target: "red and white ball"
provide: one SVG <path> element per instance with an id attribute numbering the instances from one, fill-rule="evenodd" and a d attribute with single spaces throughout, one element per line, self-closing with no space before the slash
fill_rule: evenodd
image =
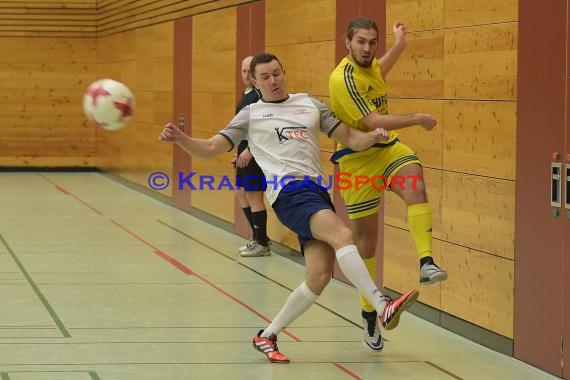
<path id="1" fill-rule="evenodd" d="M 130 89 L 123 83 L 110 79 L 101 79 L 91 84 L 85 92 L 83 100 L 83 109 L 87 118 L 97 126 L 109 130 L 116 130 L 125 126 L 132 118 L 135 107 L 135 99 Z"/>

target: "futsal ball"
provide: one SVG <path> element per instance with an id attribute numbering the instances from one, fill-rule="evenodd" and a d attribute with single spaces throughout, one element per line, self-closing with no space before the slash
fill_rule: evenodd
<path id="1" fill-rule="evenodd" d="M 110 79 L 101 79 L 91 84 L 86 91 L 83 98 L 83 109 L 87 118 L 97 126 L 109 130 L 116 130 L 122 128 L 131 120 L 135 107 L 135 99 L 130 89 L 123 83 Z"/>

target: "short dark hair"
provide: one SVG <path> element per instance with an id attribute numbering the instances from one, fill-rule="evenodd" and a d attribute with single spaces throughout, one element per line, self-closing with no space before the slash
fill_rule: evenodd
<path id="1" fill-rule="evenodd" d="M 281 63 L 277 57 L 273 54 L 269 53 L 260 53 L 262 54 L 255 55 L 252 59 L 250 65 L 250 72 L 252 77 L 256 79 L 255 71 L 255 67 L 259 64 L 268 63 L 273 61 L 274 60 L 278 62 L 282 69 L 283 67 Z"/>
<path id="2" fill-rule="evenodd" d="M 375 22 L 371 19 L 364 17 L 360 17 L 352 20 L 349 24 L 347 30 L 346 37 L 351 41 L 353 36 L 358 29 L 373 29 L 379 34 L 378 28 Z"/>

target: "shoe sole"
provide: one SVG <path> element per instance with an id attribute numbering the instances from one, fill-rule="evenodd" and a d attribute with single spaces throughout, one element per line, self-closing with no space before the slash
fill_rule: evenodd
<path id="1" fill-rule="evenodd" d="M 282 364 L 287 364 L 291 361 L 290 360 L 284 361 L 279 361 L 269 358 L 266 353 L 261 350 L 256 346 L 255 342 L 253 342 L 253 346 L 255 350 L 259 352 L 265 356 L 269 362 L 273 363 Z"/>
<path id="2" fill-rule="evenodd" d="M 419 292 L 415 289 L 410 295 L 404 302 L 397 312 L 396 313 L 391 321 L 385 326 L 384 325 L 385 330 L 391 330 L 397 327 L 398 326 L 401 314 L 411 306 L 417 299 L 419 295 Z"/>
<path id="3" fill-rule="evenodd" d="M 291 362 L 289 360 L 285 361 L 281 361 L 273 360 L 269 358 L 266 356 L 269 362 L 271 363 L 282 364 L 287 364 Z"/>
<path id="4" fill-rule="evenodd" d="M 441 272 L 436 274 L 435 275 L 423 282 L 420 279 L 420 285 L 428 285 L 433 284 L 439 282 L 446 281 L 448 277 L 447 273 L 445 272 Z"/>
<path id="5" fill-rule="evenodd" d="M 245 246 L 241 246 L 243 247 L 239 247 L 238 250 L 239 253 L 247 251 L 249 248 Z M 272 244 L 271 240 L 269 240 L 268 243 L 268 245 L 271 245 Z"/>
<path id="6" fill-rule="evenodd" d="M 240 253 L 240 256 L 243 257 L 264 257 L 271 256 L 271 252 L 270 252 L 266 254 L 255 254 L 251 255 Z"/>
<path id="7" fill-rule="evenodd" d="M 384 346 L 384 344 L 379 348 L 374 348 L 367 344 L 365 340 L 362 340 L 361 343 L 370 351 L 376 353 L 381 352 Z"/>

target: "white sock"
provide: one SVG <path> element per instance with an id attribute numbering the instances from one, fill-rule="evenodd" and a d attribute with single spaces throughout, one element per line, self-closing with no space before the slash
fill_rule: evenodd
<path id="1" fill-rule="evenodd" d="M 366 267 L 355 245 L 348 245 L 341 248 L 336 251 L 336 257 L 339 264 L 340 268 L 344 274 L 349 280 L 364 296 L 375 308 L 379 317 L 385 308 L 386 302 L 383 295 L 372 280 Z"/>
<path id="2" fill-rule="evenodd" d="M 315 303 L 318 298 L 318 295 L 313 294 L 305 282 L 303 282 L 292 292 L 279 312 L 268 327 L 264 331 L 261 335 L 263 337 L 268 337 L 272 334 L 278 334 L 292 322 L 306 311 L 309 307 Z"/>

